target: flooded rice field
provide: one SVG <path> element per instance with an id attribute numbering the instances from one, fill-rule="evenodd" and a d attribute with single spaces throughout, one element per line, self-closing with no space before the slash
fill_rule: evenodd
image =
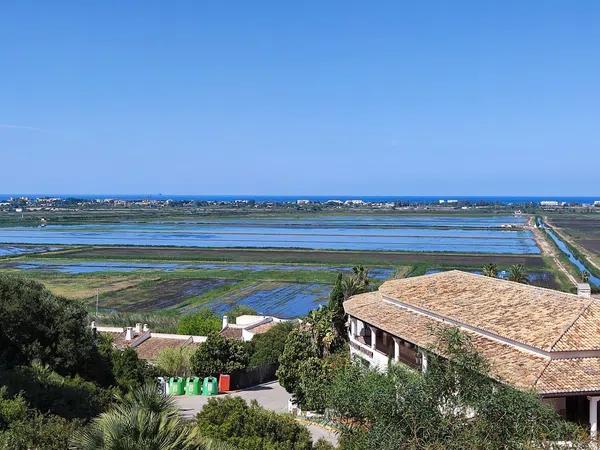
<path id="1" fill-rule="evenodd" d="M 128 289 L 102 294 L 99 298 L 99 306 L 104 310 L 128 312 L 137 312 L 158 311 L 178 306 L 186 299 L 203 295 L 214 289 L 224 286 L 235 284 L 235 280 L 215 279 L 170 279 L 157 282 L 144 282 Z M 95 298 L 91 301 L 95 306 Z"/>
<path id="2" fill-rule="evenodd" d="M 186 263 L 164 262 L 138 262 L 116 261 L 91 261 L 59 262 L 51 260 L 28 260 L 26 261 L 11 261 L 4 263 L 0 263 L 0 268 L 9 268 L 23 270 L 35 270 L 50 271 L 71 274 L 78 274 L 102 272 L 131 272 L 141 270 L 157 270 L 170 272 L 177 270 L 216 270 L 257 272 L 272 271 L 317 271 L 340 272 L 348 273 L 352 271 L 351 267 L 343 266 L 296 265 L 290 264 L 257 264 L 235 263 Z M 378 267 L 373 267 L 368 269 L 370 277 L 377 280 L 384 280 L 393 276 L 394 268 Z"/>
<path id="3" fill-rule="evenodd" d="M 22 246 L 7 244 L 0 244 L 0 257 L 14 256 L 37 253 L 42 253 L 52 251 L 56 251 L 61 249 L 60 247 L 42 246 Z"/>
<path id="4" fill-rule="evenodd" d="M 242 305 L 254 308 L 259 314 L 272 315 L 283 318 L 292 318 L 304 316 L 311 310 L 327 303 L 331 285 L 316 283 L 290 283 L 268 282 L 259 282 L 221 297 L 213 302 L 205 305 L 218 314 L 223 314 L 235 306 Z"/>
<path id="5" fill-rule="evenodd" d="M 539 250 L 530 231 L 519 228 L 525 223 L 525 218 L 517 216 L 471 217 L 427 216 L 378 216 L 374 217 L 356 216 L 324 216 L 305 219 L 291 217 L 224 219 L 217 219 L 197 222 L 127 223 L 111 224 L 49 225 L 43 228 L 13 227 L 0 228 L 0 242 L 38 244 L 169 246 L 192 247 L 294 248 L 343 250 L 435 251 L 444 252 L 522 254 L 538 254 Z"/>

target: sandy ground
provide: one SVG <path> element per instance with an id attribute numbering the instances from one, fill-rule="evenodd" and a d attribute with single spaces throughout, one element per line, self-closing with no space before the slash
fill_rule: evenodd
<path id="1" fill-rule="evenodd" d="M 277 382 L 265 383 L 265 384 L 234 392 L 228 395 L 238 396 L 249 402 L 254 399 L 264 408 L 280 413 L 288 413 L 288 401 L 291 395 Z M 190 418 L 194 417 L 205 405 L 210 397 L 200 396 L 179 396 L 174 397 L 177 404 L 185 417 Z M 307 426 L 314 442 L 322 438 L 337 446 L 338 438 L 337 434 L 323 427 L 308 422 L 302 421 L 303 425 Z M 222 397 L 222 394 L 217 397 Z"/>

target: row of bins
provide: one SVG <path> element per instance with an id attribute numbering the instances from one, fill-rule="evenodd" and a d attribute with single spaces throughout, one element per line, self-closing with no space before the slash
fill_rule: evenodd
<path id="1" fill-rule="evenodd" d="M 169 380 L 169 395 L 200 395 L 211 396 L 219 394 L 219 386 L 215 377 L 205 377 L 201 384 L 201 379 L 198 377 L 188 377 L 187 379 L 180 377 L 171 377 Z M 222 385 L 226 384 L 226 390 L 221 390 L 224 392 L 229 389 L 229 383 L 221 383 Z"/>

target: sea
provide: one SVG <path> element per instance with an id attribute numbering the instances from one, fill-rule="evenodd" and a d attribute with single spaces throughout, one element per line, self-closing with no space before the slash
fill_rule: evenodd
<path id="1" fill-rule="evenodd" d="M 261 203 L 272 202 L 278 203 L 293 202 L 300 200 L 308 200 L 314 202 L 325 202 L 329 200 L 361 200 L 367 202 L 399 202 L 421 204 L 437 204 L 441 200 L 456 200 L 467 203 L 516 204 L 522 205 L 529 204 L 538 204 L 542 201 L 552 200 L 572 204 L 592 204 L 600 199 L 600 195 L 594 196 L 555 196 L 551 195 L 535 196 L 460 196 L 446 195 L 424 196 L 386 195 L 262 195 L 197 195 L 187 194 L 183 195 L 157 194 L 59 194 L 37 193 L 15 193 L 11 194 L 0 194 L 0 201 L 6 201 L 11 198 L 25 197 L 32 198 L 50 197 L 67 198 L 74 198 L 86 200 L 104 199 L 135 200 L 163 200 L 186 201 L 218 201 L 229 202 L 238 200 L 245 201 L 253 201 Z"/>

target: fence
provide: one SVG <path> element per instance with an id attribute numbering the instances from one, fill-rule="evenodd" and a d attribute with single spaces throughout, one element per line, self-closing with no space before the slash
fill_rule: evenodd
<path id="1" fill-rule="evenodd" d="M 256 367 L 243 369 L 241 370 L 235 371 L 231 374 L 230 383 L 230 390 L 238 390 L 275 380 L 276 378 L 275 374 L 278 367 L 278 363 L 267 363 Z"/>

